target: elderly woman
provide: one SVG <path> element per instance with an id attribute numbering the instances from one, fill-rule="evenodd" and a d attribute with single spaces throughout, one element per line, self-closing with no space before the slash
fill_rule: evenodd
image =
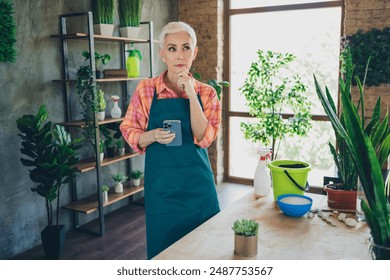
<path id="1" fill-rule="evenodd" d="M 214 178 L 208 157 L 207 148 L 215 139 L 218 133 L 221 115 L 220 104 L 215 91 L 212 87 L 194 79 L 189 71 L 198 51 L 197 40 L 194 30 L 188 24 L 181 22 L 170 22 L 163 28 L 159 38 L 160 46 L 159 55 L 168 68 L 162 74 L 156 77 L 144 80 L 139 83 L 133 95 L 124 120 L 120 128 L 125 139 L 136 152 L 146 153 L 145 160 L 145 194 L 147 254 L 150 259 L 220 211 L 214 183 Z M 175 133 L 162 124 L 167 120 L 175 121 L 181 129 Z M 178 144 L 172 145 L 176 136 L 181 139 Z"/>

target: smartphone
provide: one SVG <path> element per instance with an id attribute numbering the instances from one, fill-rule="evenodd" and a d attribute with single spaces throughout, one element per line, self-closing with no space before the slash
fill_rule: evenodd
<path id="1" fill-rule="evenodd" d="M 166 144 L 166 146 L 181 146 L 182 144 L 182 140 L 181 121 L 179 120 L 164 120 L 163 123 L 163 129 L 167 131 L 171 131 L 171 132 L 175 133 L 175 137 L 173 141 L 170 143 Z"/>

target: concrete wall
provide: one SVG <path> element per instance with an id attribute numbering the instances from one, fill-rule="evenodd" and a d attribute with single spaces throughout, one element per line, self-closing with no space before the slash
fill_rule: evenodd
<path id="1" fill-rule="evenodd" d="M 0 92 L 2 96 L 0 103 L 0 179 L 0 259 L 6 259 L 40 244 L 40 232 L 46 225 L 46 213 L 44 199 L 29 190 L 33 185 L 28 176 L 28 169 L 20 163 L 20 140 L 17 134 L 16 119 L 25 114 L 35 114 L 41 104 L 45 103 L 49 112 L 49 118 L 54 122 L 64 121 L 64 108 L 61 85 L 52 82 L 52 80 L 61 78 L 61 62 L 59 41 L 50 37 L 50 35 L 59 33 L 58 15 L 66 13 L 85 11 L 90 10 L 90 1 L 64 0 L 59 1 L 43 0 L 14 0 L 15 16 L 17 31 L 17 59 L 15 63 L 0 63 Z M 177 20 L 177 0 L 143 0 L 142 21 L 154 21 L 154 33 L 155 40 L 163 25 L 172 20 Z M 112 55 L 113 59 L 108 66 L 120 68 L 114 64 L 119 61 L 118 46 L 104 44 L 99 46 L 101 50 Z M 84 189 L 87 182 L 94 182 L 96 175 L 92 172 L 88 174 L 77 175 L 83 189 L 81 194 L 94 191 L 94 185 Z M 80 54 L 83 49 L 79 49 L 70 53 L 70 65 L 74 74 L 82 59 Z M 60 216 L 61 223 L 65 224 L 68 231 L 72 226 L 72 213 L 61 209 Z M 154 75 L 164 70 L 164 65 L 158 58 L 156 45 L 155 52 Z M 65 185 L 62 190 L 61 205 L 70 202 L 69 188 Z M 116 168 L 123 168 L 120 163 L 117 167 L 104 168 L 103 181 L 110 183 L 110 173 Z M 142 168 L 144 162 L 142 157 L 133 162 L 134 168 Z M 108 93 L 116 90 L 117 85 L 104 86 Z M 88 215 L 85 220 L 96 218 L 96 215 Z M 82 28 L 81 24 L 74 24 L 72 28 Z M 77 96 L 74 96 L 72 102 L 78 104 Z M 135 86 L 134 82 L 130 87 L 130 94 Z M 81 43 L 74 43 L 76 49 Z M 111 108 L 111 104 L 107 103 L 107 109 Z"/>

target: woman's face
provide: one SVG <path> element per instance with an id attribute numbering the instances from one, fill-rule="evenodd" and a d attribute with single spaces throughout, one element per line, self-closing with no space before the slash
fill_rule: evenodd
<path id="1" fill-rule="evenodd" d="M 189 72 L 192 62 L 195 58 L 198 50 L 198 48 L 194 46 L 190 37 L 185 31 L 179 31 L 181 32 L 171 33 L 166 36 L 162 49 L 160 49 L 160 55 L 162 59 L 166 64 L 168 68 L 168 72 L 174 73 L 178 74 L 184 71 Z"/>

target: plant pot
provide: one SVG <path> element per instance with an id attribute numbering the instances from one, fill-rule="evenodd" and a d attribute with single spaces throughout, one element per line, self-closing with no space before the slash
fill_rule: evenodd
<path id="1" fill-rule="evenodd" d="M 58 259 L 62 256 L 64 248 L 65 232 L 65 227 L 66 226 L 62 225 L 57 226 L 53 226 L 51 229 L 49 226 L 46 226 L 44 230 L 41 231 L 41 235 L 42 245 L 46 255 L 47 259 Z"/>
<path id="2" fill-rule="evenodd" d="M 370 237 L 369 242 L 369 251 L 370 255 L 373 260 L 390 260 L 390 247 L 382 246 L 375 244 L 372 237 Z"/>
<path id="3" fill-rule="evenodd" d="M 133 181 L 133 185 L 135 186 L 139 186 L 140 184 L 141 179 L 139 178 L 137 179 L 132 179 Z"/>
<path id="4" fill-rule="evenodd" d="M 121 37 L 134 38 L 138 38 L 139 33 L 140 29 L 140 27 L 121 27 L 120 29 L 120 33 Z"/>
<path id="5" fill-rule="evenodd" d="M 327 194 L 327 200 L 328 205 L 330 208 L 341 209 L 356 210 L 357 192 L 358 191 L 349 191 L 333 189 L 329 188 L 326 184 L 323 189 Z"/>
<path id="6" fill-rule="evenodd" d="M 94 24 L 93 27 L 94 34 L 98 35 L 113 36 L 114 30 L 115 25 L 113 24 Z"/>
<path id="7" fill-rule="evenodd" d="M 258 235 L 249 237 L 247 236 L 239 235 L 235 234 L 234 237 L 234 252 L 238 255 L 245 257 L 251 257 L 257 255 L 258 241 Z"/>
<path id="8" fill-rule="evenodd" d="M 106 191 L 102 193 L 103 195 L 103 204 L 107 204 L 108 202 L 108 191 Z"/>
<path id="9" fill-rule="evenodd" d="M 125 148 L 124 147 L 122 148 L 118 148 L 118 155 L 121 156 L 125 155 Z"/>
<path id="10" fill-rule="evenodd" d="M 107 147 L 106 149 L 107 153 L 107 157 L 111 158 L 117 156 L 118 151 L 117 147 Z"/>
<path id="11" fill-rule="evenodd" d="M 100 162 L 103 162 L 104 157 L 104 153 L 100 153 Z"/>
<path id="12" fill-rule="evenodd" d="M 114 188 L 115 193 L 122 193 L 123 191 L 123 184 L 121 183 L 116 183 L 115 187 Z"/>
<path id="13" fill-rule="evenodd" d="M 97 117 L 99 121 L 103 121 L 105 118 L 105 111 L 102 111 L 97 113 Z"/>

